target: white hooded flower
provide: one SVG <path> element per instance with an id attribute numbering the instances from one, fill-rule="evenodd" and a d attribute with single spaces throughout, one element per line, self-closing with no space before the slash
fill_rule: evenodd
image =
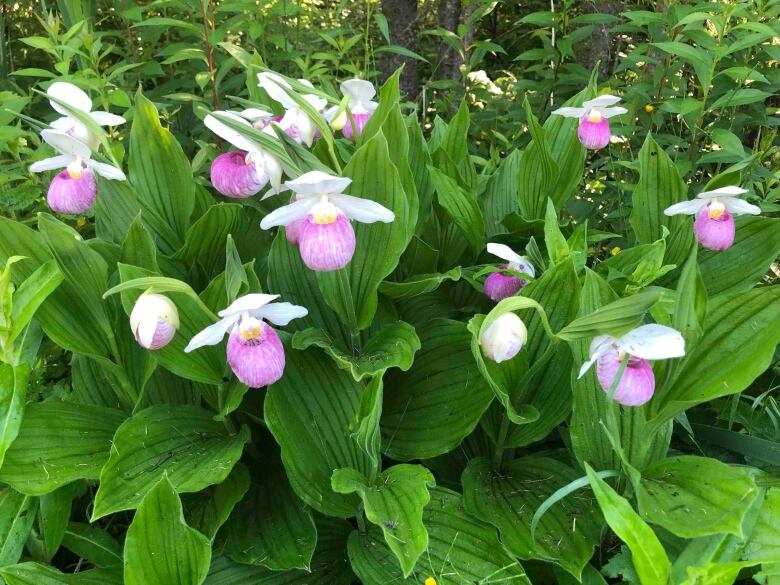
<path id="1" fill-rule="evenodd" d="M 727 211 L 733 215 L 739 215 L 746 214 L 757 215 L 761 212 L 760 208 L 738 198 L 748 190 L 735 186 L 728 186 L 709 191 L 704 191 L 698 194 L 696 199 L 675 204 L 664 210 L 664 215 L 671 216 L 680 214 L 697 215 L 702 209 L 707 208 L 710 219 L 718 219 Z"/>
<path id="2" fill-rule="evenodd" d="M 158 349 L 168 344 L 174 336 L 180 324 L 178 311 L 174 303 L 168 298 L 159 294 L 146 292 L 138 297 L 130 316 L 130 323 L 131 329 L 139 345 L 147 349 Z"/>
<path id="3" fill-rule="evenodd" d="M 484 356 L 498 363 L 509 360 L 516 356 L 525 344 L 527 340 L 527 330 L 522 320 L 514 313 L 508 312 L 499 316 L 482 334 L 479 341 Z"/>
<path id="4" fill-rule="evenodd" d="M 571 118 L 584 119 L 592 123 L 599 123 L 604 119 L 608 119 L 615 116 L 627 113 L 628 109 L 621 107 L 610 107 L 622 100 L 620 97 L 609 95 L 603 95 L 584 102 L 582 107 L 566 107 L 560 108 L 552 112 L 552 114 Z"/>
<path id="5" fill-rule="evenodd" d="M 53 82 L 46 91 L 48 96 L 59 100 L 89 115 L 95 123 L 101 126 L 115 126 L 123 124 L 127 121 L 120 116 L 104 111 L 92 111 L 92 101 L 86 93 L 75 85 L 65 82 Z M 99 143 L 99 138 L 92 133 L 83 123 L 71 116 L 68 110 L 54 100 L 49 100 L 52 108 L 64 116 L 51 123 L 51 127 L 70 135 L 76 138 L 89 146 L 92 151 L 97 150 Z"/>
<path id="6" fill-rule="evenodd" d="M 41 138 L 61 154 L 57 156 L 35 162 L 30 167 L 30 172 L 39 172 L 56 169 L 65 168 L 72 179 L 79 179 L 86 169 L 90 169 L 104 178 L 123 181 L 127 178 L 121 170 L 111 165 L 95 161 L 91 159 L 92 152 L 88 145 L 71 135 L 61 131 L 45 129 L 41 133 Z"/>
<path id="7" fill-rule="evenodd" d="M 318 131 L 316 124 L 309 116 L 287 92 L 292 90 L 290 84 L 281 76 L 272 72 L 262 72 L 258 74 L 258 83 L 270 97 L 282 105 L 286 110 L 284 116 L 278 124 L 284 131 L 298 142 L 310 147 L 313 143 Z M 315 111 L 320 112 L 324 110 L 327 104 L 327 100 L 312 94 L 305 94 L 301 96 Z M 305 80 L 299 80 L 302 84 L 313 87 L 311 83 Z"/>

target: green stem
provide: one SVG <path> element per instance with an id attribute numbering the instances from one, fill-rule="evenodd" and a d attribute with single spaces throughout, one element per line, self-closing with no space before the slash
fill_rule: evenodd
<path id="1" fill-rule="evenodd" d="M 501 467 L 502 462 L 505 449 L 505 445 L 510 426 L 510 421 L 506 415 L 502 415 L 502 418 L 497 437 L 496 444 L 496 448 L 493 455 L 493 467 L 497 472 Z"/>

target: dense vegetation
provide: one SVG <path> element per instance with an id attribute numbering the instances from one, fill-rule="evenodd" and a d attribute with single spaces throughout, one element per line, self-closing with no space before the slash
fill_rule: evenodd
<path id="1" fill-rule="evenodd" d="M 7 585 L 504 584 L 780 585 L 780 352 L 780 139 L 780 1 L 377 1 L 198 0 L 59 0 L 57 4 L 21 2 L 0 6 L 0 519 L 0 582 Z"/>

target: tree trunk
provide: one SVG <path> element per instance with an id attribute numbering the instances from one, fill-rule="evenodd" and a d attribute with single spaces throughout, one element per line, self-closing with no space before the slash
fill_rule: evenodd
<path id="1" fill-rule="evenodd" d="M 462 63 L 462 59 L 458 52 L 447 43 L 444 39 L 440 39 L 438 52 L 439 60 L 437 75 L 437 79 L 445 79 L 460 80 L 460 67 Z M 457 35 L 461 14 L 461 0 L 439 0 L 438 13 L 438 26 Z"/>
<path id="2" fill-rule="evenodd" d="M 601 23 L 595 25 L 593 33 L 587 41 L 579 44 L 577 50 L 578 60 L 582 66 L 591 71 L 599 62 L 599 74 L 601 78 L 609 77 L 613 64 L 614 46 L 613 23 Z M 591 0 L 584 3 L 583 8 L 585 13 L 602 13 L 618 15 L 620 11 L 620 3 L 613 0 Z"/>
<path id="3" fill-rule="evenodd" d="M 419 51 L 417 39 L 418 27 L 417 0 L 381 0 L 382 13 L 387 19 L 391 43 L 408 49 L 415 52 Z M 410 100 L 416 99 L 418 92 L 418 86 L 417 63 L 415 59 L 392 53 L 385 53 L 382 60 L 383 79 L 388 79 L 400 66 L 404 67 L 400 80 L 400 93 Z"/>

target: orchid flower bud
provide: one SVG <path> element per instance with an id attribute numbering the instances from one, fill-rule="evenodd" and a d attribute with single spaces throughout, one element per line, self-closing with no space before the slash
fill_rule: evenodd
<path id="1" fill-rule="evenodd" d="M 480 336 L 480 346 L 484 356 L 498 363 L 509 360 L 517 355 L 527 340 L 527 330 L 522 320 L 514 313 L 508 312 L 499 316 Z"/>
<path id="2" fill-rule="evenodd" d="M 160 294 L 145 292 L 138 298 L 130 315 L 130 326 L 137 342 L 146 349 L 157 350 L 167 345 L 173 338 L 180 324 L 178 311 L 174 303 L 168 298 Z"/>

